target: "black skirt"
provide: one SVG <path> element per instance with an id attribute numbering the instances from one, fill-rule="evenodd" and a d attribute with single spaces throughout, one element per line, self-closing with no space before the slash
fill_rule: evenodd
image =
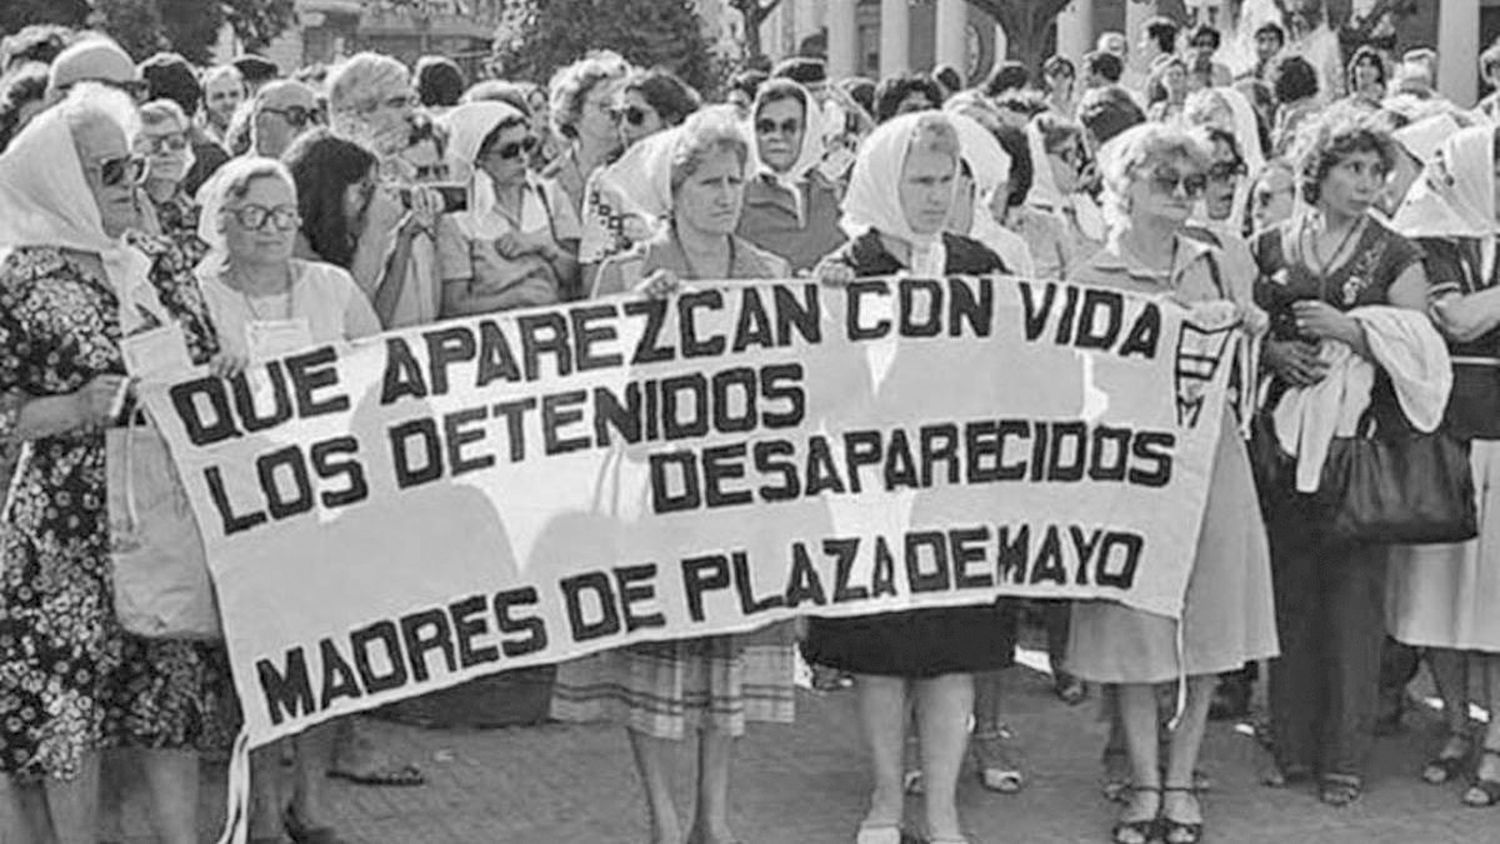
<path id="1" fill-rule="evenodd" d="M 811 618 L 803 651 L 807 661 L 856 674 L 925 678 L 958 673 L 972 673 L 1002 669 L 1014 664 L 1018 617 L 1015 600 L 1006 599 L 994 604 L 963 607 L 924 609 L 840 619 Z"/>

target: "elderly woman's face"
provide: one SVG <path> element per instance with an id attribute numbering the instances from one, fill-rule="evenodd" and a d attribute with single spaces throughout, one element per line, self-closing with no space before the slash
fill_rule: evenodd
<path id="1" fill-rule="evenodd" d="M 227 201 L 219 221 L 225 235 L 226 247 L 231 262 L 243 265 L 262 265 L 283 263 L 291 259 L 300 220 L 292 186 L 280 177 L 260 176 L 250 180 L 244 195 Z"/>
<path id="2" fill-rule="evenodd" d="M 688 225 L 707 233 L 729 235 L 737 229 L 742 208 L 744 189 L 744 167 L 739 157 L 733 150 L 718 148 L 707 154 L 695 172 L 678 187 L 673 196 L 675 218 L 679 226 Z"/>
<path id="3" fill-rule="evenodd" d="M 914 147 L 907 153 L 898 184 L 899 201 L 908 225 L 915 234 L 932 235 L 944 230 L 955 195 L 955 181 L 957 174 L 957 161 L 953 155 L 943 152 Z"/>
<path id="4" fill-rule="evenodd" d="M 1207 185 L 1207 176 L 1194 162 L 1178 157 L 1156 157 L 1144 163 L 1132 175 L 1129 191 L 1131 220 L 1150 220 L 1175 226 L 1186 224 L 1196 202 L 1204 195 Z"/>
<path id="5" fill-rule="evenodd" d="M 185 177 L 189 167 L 190 141 L 187 133 L 188 127 L 174 119 L 170 118 L 158 124 L 150 126 L 143 126 L 135 141 L 135 151 L 149 159 L 149 178 L 177 184 Z"/>
<path id="6" fill-rule="evenodd" d="M 526 176 L 528 155 L 534 147 L 535 140 L 526 126 L 517 124 L 506 128 L 495 134 L 494 138 L 480 152 L 476 163 L 496 184 L 503 185 L 516 184 Z"/>
<path id="7" fill-rule="evenodd" d="M 104 234 L 115 238 L 139 223 L 139 207 L 137 201 L 137 186 L 145 175 L 147 164 L 145 159 L 132 153 L 123 130 L 113 123 L 102 119 L 94 119 L 75 126 L 72 132 L 75 149 L 81 164 L 84 178 L 98 208 Z"/>
<path id="8" fill-rule="evenodd" d="M 761 161 L 779 173 L 787 172 L 794 164 L 801 150 L 806 128 L 804 106 L 795 99 L 776 99 L 762 106 L 755 120 L 757 149 Z"/>
<path id="9" fill-rule="evenodd" d="M 579 137 L 608 146 L 618 142 L 618 131 L 613 110 L 616 103 L 618 91 L 623 81 L 619 78 L 608 78 L 598 82 L 585 94 L 580 105 L 580 111 L 575 127 Z"/>
<path id="10" fill-rule="evenodd" d="M 1319 206 L 1326 212 L 1332 212 L 1348 217 L 1362 216 L 1375 204 L 1386 184 L 1386 169 L 1379 155 L 1373 151 L 1356 151 L 1346 155 L 1328 171 L 1319 188 Z"/>

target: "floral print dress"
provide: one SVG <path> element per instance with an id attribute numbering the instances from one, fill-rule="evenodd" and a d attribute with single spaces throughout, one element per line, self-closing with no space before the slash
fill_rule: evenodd
<path id="1" fill-rule="evenodd" d="M 114 619 L 105 482 L 105 437 L 99 432 L 71 431 L 23 443 L 10 494 L 0 513 L 0 770 L 24 780 L 75 777 L 85 754 L 104 746 L 122 744 L 155 748 L 206 749 L 229 744 L 238 716 L 223 646 L 126 636 Z M 118 301 L 109 280 L 75 254 L 48 247 L 24 247 L 10 252 L 0 266 L 0 393 L 40 398 L 74 393 L 98 375 L 122 372 Z M 172 239 L 130 235 L 131 244 L 152 258 L 151 280 L 164 307 L 181 322 L 194 361 L 205 362 L 218 348 L 186 256 Z M 0 441 L 16 442 L 17 405 L 0 403 Z"/>

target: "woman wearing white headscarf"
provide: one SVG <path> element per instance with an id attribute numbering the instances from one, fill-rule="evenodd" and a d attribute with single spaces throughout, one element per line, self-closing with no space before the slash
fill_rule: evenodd
<path id="1" fill-rule="evenodd" d="M 103 428 L 123 423 L 129 375 L 122 350 L 132 335 L 151 333 L 181 357 L 155 362 L 163 367 L 211 362 L 219 347 L 183 255 L 169 239 L 141 235 L 139 182 L 146 176 L 146 160 L 129 152 L 138 123 L 132 100 L 122 93 L 85 85 L 31 122 L 0 158 L 0 342 L 0 395 L 26 397 L 0 411 L 0 440 L 25 445 L 0 520 L 0 628 L 0 743 L 10 805 L 0 808 L 6 841 L 95 841 L 99 747 L 116 742 L 141 751 L 161 837 L 172 844 L 196 841 L 197 752 L 227 746 L 233 737 L 235 708 L 223 649 L 202 643 L 142 639 L 122 633 L 113 614 Z"/>
<path id="2" fill-rule="evenodd" d="M 994 251 L 1012 272 L 1023 278 L 1035 278 L 1036 267 L 1025 239 L 1001 224 L 1006 215 L 1010 189 L 1012 160 L 990 129 L 976 118 L 946 109 L 960 137 L 966 166 L 959 182 L 959 197 L 950 220 L 952 231 L 972 238 Z"/>
<path id="3" fill-rule="evenodd" d="M 526 114 L 506 103 L 487 101 L 459 105 L 441 119 L 450 134 L 449 157 L 473 172 L 469 208 L 446 216 L 452 230 L 439 233 L 439 263 L 442 269 L 442 316 L 449 317 L 487 313 L 577 298 L 578 266 L 575 255 L 580 234 L 578 220 L 564 191 L 556 181 L 539 176 L 529 169 L 529 155 L 538 143 Z"/>
<path id="4" fill-rule="evenodd" d="M 819 169 L 825 150 L 825 112 L 806 89 L 790 79 L 770 79 L 759 88 L 751 113 L 750 123 L 755 143 L 752 148 L 752 173 L 746 187 L 745 206 L 738 233 L 750 242 L 788 260 L 794 273 L 806 272 L 847 239 L 838 225 L 840 191 Z"/>
<path id="5" fill-rule="evenodd" d="M 926 830 L 931 842 L 964 842 L 955 797 L 973 703 L 973 673 L 1007 667 L 1012 657 L 1008 649 L 997 645 L 1006 640 L 1004 621 L 994 606 L 980 606 L 913 610 L 846 619 L 811 619 L 805 649 L 809 661 L 855 674 L 863 732 L 870 747 L 875 785 L 869 810 L 858 832 L 858 844 L 897 844 L 902 838 L 904 733 L 912 699 L 921 743 Z M 842 225 L 852 240 L 821 263 L 816 272 L 825 283 L 846 283 L 857 277 L 980 275 L 1006 274 L 1010 271 L 995 253 L 972 239 L 946 231 L 961 163 L 961 143 L 949 117 L 935 111 L 898 116 L 877 128 L 862 144 L 845 199 Z M 932 373 L 903 366 L 897 342 L 889 368 L 874 390 L 870 411 L 840 424 L 885 427 L 881 410 L 892 409 L 902 395 L 901 381 L 932 379 Z M 948 504 L 938 490 L 912 503 L 910 519 L 927 509 Z M 904 530 L 899 501 L 880 499 L 879 506 L 891 505 L 889 530 Z"/>
<path id="6" fill-rule="evenodd" d="M 755 633 L 692 638 L 632 645 L 560 664 L 554 685 L 551 716 L 565 721 L 609 721 L 626 726 L 647 802 L 654 843 L 731 842 L 729 785 L 734 743 L 750 721 L 788 723 L 794 716 L 794 659 L 788 625 L 773 625 Z M 647 170 L 665 172 L 669 221 L 660 233 L 603 262 L 594 295 L 670 295 L 684 282 L 787 278 L 786 262 L 736 236 L 750 147 L 730 109 L 700 111 L 674 132 L 674 145 L 660 148 Z M 685 831 L 673 803 L 672 774 L 675 754 L 685 739 L 694 744 L 698 758 L 695 815 Z"/>
<path id="7" fill-rule="evenodd" d="M 1222 214 L 1216 208 L 1200 209 L 1196 220 L 1216 232 L 1243 237 L 1251 184 L 1246 176 L 1261 173 L 1266 161 L 1253 105 L 1239 90 L 1227 87 L 1200 90 L 1190 95 L 1184 107 L 1184 116 L 1189 126 L 1203 126 L 1220 130 L 1232 136 L 1236 162 L 1228 169 L 1219 166 L 1224 156 L 1216 155 L 1209 172 L 1210 181 L 1209 196 L 1221 192 L 1226 187 L 1232 188 L 1232 198 Z"/>
<path id="8" fill-rule="evenodd" d="M 1027 238 L 1040 278 L 1063 278 L 1076 269 L 1103 244 L 1105 236 L 1104 220 L 1098 206 L 1083 190 L 1093 165 L 1083 126 L 1047 113 L 1033 119 L 1025 128 L 1034 177 L 1025 203 L 1029 210 L 1047 217 L 1054 226 L 1034 226 L 1021 219 L 1020 233 Z M 1038 239 L 1051 228 L 1061 235 L 1054 240 Z"/>
<path id="9" fill-rule="evenodd" d="M 1471 439 L 1471 460 L 1479 497 L 1479 537 L 1466 543 L 1393 548 L 1387 584 L 1387 627 L 1400 642 L 1426 649 L 1442 698 L 1449 733 L 1445 745 L 1423 771 L 1423 778 L 1436 784 L 1460 775 L 1478 750 L 1476 780 L 1462 798 L 1470 805 L 1489 806 L 1500 802 L 1500 613 L 1495 612 L 1500 603 L 1500 285 L 1500 223 L 1497 218 L 1495 171 L 1500 132 L 1487 125 L 1452 134 L 1396 215 L 1393 227 L 1424 248 L 1432 316 L 1448 339 L 1454 367 L 1454 384 L 1445 424 L 1450 432 Z M 1470 689 L 1476 687 L 1490 714 L 1488 730 L 1469 722 Z"/>

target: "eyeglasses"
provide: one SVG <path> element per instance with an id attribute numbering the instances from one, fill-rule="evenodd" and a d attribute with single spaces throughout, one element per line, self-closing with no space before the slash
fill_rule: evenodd
<path id="1" fill-rule="evenodd" d="M 1225 182 L 1244 177 L 1248 172 L 1244 162 L 1220 162 L 1211 166 L 1208 172 L 1208 179 L 1215 182 Z"/>
<path id="2" fill-rule="evenodd" d="M 321 118 L 318 111 L 308 109 L 302 106 L 291 106 L 284 109 L 262 108 L 260 112 L 275 114 L 281 117 L 294 129 L 300 129 L 309 124 L 321 123 Z"/>
<path id="3" fill-rule="evenodd" d="M 252 230 L 263 230 L 269 221 L 277 231 L 289 231 L 296 228 L 300 223 L 300 217 L 295 207 L 285 205 L 272 208 L 256 204 L 248 204 L 235 209 L 225 209 L 225 213 L 232 217 L 242 227 Z"/>
<path id="4" fill-rule="evenodd" d="M 1151 177 L 1151 182 L 1154 189 L 1165 195 L 1176 195 L 1180 189 L 1187 198 L 1195 199 L 1201 196 L 1207 189 L 1208 177 L 1202 173 L 1184 174 L 1174 170 L 1165 169 L 1155 171 Z"/>
<path id="5" fill-rule="evenodd" d="M 793 118 L 789 118 L 778 123 L 769 119 L 761 119 L 756 121 L 755 128 L 758 134 L 768 135 L 773 134 L 794 135 L 801 131 L 802 125 L 800 120 Z"/>
<path id="6" fill-rule="evenodd" d="M 163 135 L 146 135 L 141 137 L 140 145 L 146 154 L 157 154 L 165 151 L 180 152 L 188 147 L 189 143 L 186 133 L 172 133 Z"/>
<path id="7" fill-rule="evenodd" d="M 1255 206 L 1259 208 L 1263 208 L 1267 207 L 1279 196 L 1283 194 L 1291 195 L 1293 191 L 1291 187 L 1281 189 L 1259 188 L 1253 192 L 1252 197 Z"/>
<path id="8" fill-rule="evenodd" d="M 406 93 L 390 97 L 383 100 L 378 103 L 377 107 L 383 107 L 395 110 L 406 110 L 414 107 L 416 103 L 416 99 L 411 93 Z"/>
<path id="9" fill-rule="evenodd" d="M 95 163 L 99 169 L 101 184 L 106 187 L 115 187 L 123 184 L 134 185 L 141 184 L 147 173 L 149 163 L 143 155 L 126 155 L 98 159 Z"/>
<path id="10" fill-rule="evenodd" d="M 537 144 L 536 138 L 528 136 L 521 140 L 501 145 L 493 145 L 481 151 L 479 158 L 495 156 L 505 160 L 514 159 L 523 154 L 529 154 L 534 150 Z"/>
<path id="11" fill-rule="evenodd" d="M 647 116 L 646 111 L 638 106 L 630 106 L 625 108 L 615 110 L 614 115 L 617 122 L 623 120 L 632 126 L 639 127 L 645 123 Z"/>
<path id="12" fill-rule="evenodd" d="M 415 176 L 417 180 L 440 180 L 447 179 L 451 169 L 445 164 L 440 163 L 432 165 L 420 165 L 415 167 Z"/>

